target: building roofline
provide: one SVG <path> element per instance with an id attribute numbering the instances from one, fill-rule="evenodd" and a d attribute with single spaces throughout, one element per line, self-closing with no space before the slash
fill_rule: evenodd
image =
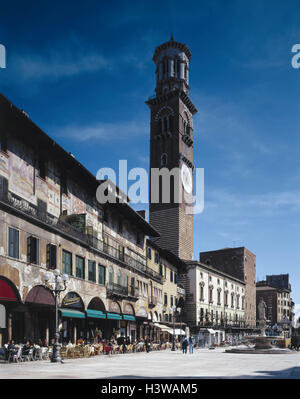
<path id="1" fill-rule="evenodd" d="M 240 246 L 242 247 L 227 247 L 219 249 L 206 251 L 202 251 L 198 254 L 201 254 L 199 255 L 208 253 L 219 252 L 229 250 L 234 250 L 243 249 L 249 252 L 255 256 L 256 256 L 255 254 L 246 247 L 244 246 Z"/>
<path id="2" fill-rule="evenodd" d="M 96 190 L 99 185 L 99 182 L 93 174 L 80 162 L 75 158 L 39 127 L 23 112 L 1 93 L 0 94 L 0 102 L 3 102 L 8 109 L 3 111 L 3 110 L 0 103 L 0 117 L 2 117 L 3 112 L 10 110 L 16 115 L 9 115 L 8 119 L 3 120 L 10 122 L 10 116 L 24 119 L 28 125 L 28 127 L 37 140 L 41 138 L 45 147 L 49 147 L 49 151 L 46 153 L 56 152 L 67 161 L 66 170 L 69 166 L 81 171 L 83 175 L 83 182 L 91 184 L 91 188 L 96 194 Z M 125 208 L 130 208 L 131 212 L 127 209 L 127 213 L 143 230 L 146 235 L 152 235 L 158 238 L 159 234 L 156 229 L 152 226 L 133 209 L 126 203 Z M 121 192 L 118 186 L 115 186 L 117 190 Z M 17 133 L 15 128 L 13 133 Z"/>
<path id="3" fill-rule="evenodd" d="M 153 61 L 156 63 L 157 58 L 160 52 L 168 48 L 176 48 L 181 50 L 184 51 L 190 61 L 192 54 L 188 47 L 185 44 L 172 40 L 172 37 L 170 40 L 156 47 L 154 53 L 153 57 Z"/>
<path id="4" fill-rule="evenodd" d="M 194 261 L 186 260 L 185 262 L 187 266 L 188 265 L 197 267 L 197 266 L 205 269 L 214 273 L 219 274 L 225 277 L 238 282 L 244 285 L 246 285 L 245 281 L 239 279 L 229 274 L 219 270 L 210 265 L 208 265 L 204 263 L 198 261 Z"/>
<path id="5" fill-rule="evenodd" d="M 170 251 L 165 249 L 161 247 L 151 239 L 147 239 L 147 245 L 153 246 L 152 247 L 155 249 L 160 252 L 161 256 L 171 263 L 173 265 L 177 267 L 178 268 L 185 269 L 186 265 L 185 261 L 180 258 Z"/>
<path id="6" fill-rule="evenodd" d="M 266 281 L 265 280 L 261 280 L 256 282 L 256 289 L 260 288 L 263 289 L 271 289 L 275 291 L 291 293 L 293 291 L 287 288 L 279 287 L 272 285 Z"/>

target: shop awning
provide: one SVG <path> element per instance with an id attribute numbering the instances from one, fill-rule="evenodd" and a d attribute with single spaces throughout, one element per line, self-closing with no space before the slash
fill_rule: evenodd
<path id="1" fill-rule="evenodd" d="M 75 310 L 64 308 L 60 308 L 62 309 L 59 309 L 61 313 L 62 317 L 76 318 L 80 318 L 85 319 L 85 313 Z"/>
<path id="2" fill-rule="evenodd" d="M 126 320 L 131 321 L 135 321 L 136 320 L 134 316 L 132 315 L 123 315 L 123 319 Z"/>
<path id="3" fill-rule="evenodd" d="M 175 329 L 175 335 L 186 335 L 184 330 L 180 329 Z M 171 333 L 173 336 L 173 329 Z"/>
<path id="4" fill-rule="evenodd" d="M 96 318 L 105 319 L 106 317 L 105 313 L 101 311 L 97 310 L 87 309 L 86 312 L 88 318 Z"/>
<path id="5" fill-rule="evenodd" d="M 107 319 L 118 320 L 122 320 L 122 316 L 120 314 L 112 313 L 107 313 Z"/>
<path id="6" fill-rule="evenodd" d="M 170 334 L 173 333 L 173 330 L 169 327 L 161 324 L 155 323 L 154 322 L 154 326 L 159 328 L 163 331 L 169 332 Z"/>
<path id="7" fill-rule="evenodd" d="M 217 332 L 215 330 L 211 329 L 208 328 L 207 330 L 210 334 L 214 334 Z"/>
<path id="8" fill-rule="evenodd" d="M 0 300 L 3 301 L 11 301 L 16 302 L 17 300 L 17 298 L 13 290 L 8 283 L 7 284 L 5 280 L 0 279 Z"/>

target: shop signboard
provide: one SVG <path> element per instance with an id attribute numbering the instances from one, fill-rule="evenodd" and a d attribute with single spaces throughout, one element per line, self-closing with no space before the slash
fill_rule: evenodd
<path id="1" fill-rule="evenodd" d="M 82 301 L 80 297 L 75 293 L 73 292 L 69 292 L 64 298 L 62 302 L 62 307 L 65 308 L 82 309 L 83 307 Z"/>

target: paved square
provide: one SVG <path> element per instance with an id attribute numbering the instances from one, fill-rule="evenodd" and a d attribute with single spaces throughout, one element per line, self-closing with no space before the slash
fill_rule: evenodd
<path id="1" fill-rule="evenodd" d="M 106 356 L 97 356 L 92 358 L 70 359 L 65 360 L 63 364 L 54 364 L 49 361 L 39 361 L 14 364 L 0 364 L 0 379 L 13 379 L 17 378 L 24 379 L 54 379 L 75 378 L 79 379 L 86 378 L 96 379 L 103 378 L 173 378 L 177 377 L 188 378 L 300 378 L 300 352 L 296 352 L 280 355 L 273 354 L 269 355 L 239 354 L 224 353 L 224 348 L 216 348 L 215 350 L 199 349 L 192 354 L 183 354 L 179 351 L 173 352 L 169 350 L 156 352 Z"/>

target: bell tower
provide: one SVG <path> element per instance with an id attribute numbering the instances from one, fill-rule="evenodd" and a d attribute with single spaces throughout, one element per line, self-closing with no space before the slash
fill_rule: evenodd
<path id="1" fill-rule="evenodd" d="M 193 196 L 193 115 L 198 111 L 189 98 L 189 68 L 191 56 L 191 52 L 185 44 L 175 42 L 172 36 L 169 41 L 157 47 L 154 53 L 153 60 L 156 66 L 156 94 L 148 99 L 146 103 L 150 108 L 151 112 L 150 135 L 150 177 L 149 222 L 160 232 L 161 237 L 155 241 L 162 247 L 169 250 L 182 259 L 193 260 L 193 213 L 187 210 L 193 206 L 185 199 Z M 170 191 L 170 202 L 165 202 L 162 198 L 161 191 L 165 186 L 162 178 L 159 184 L 152 176 L 151 171 L 158 168 L 161 172 L 165 167 L 169 172 L 176 169 L 179 173 L 171 180 Z M 160 192 L 159 201 L 154 201 L 151 195 L 155 184 Z M 179 201 L 174 201 L 178 194 Z"/>

